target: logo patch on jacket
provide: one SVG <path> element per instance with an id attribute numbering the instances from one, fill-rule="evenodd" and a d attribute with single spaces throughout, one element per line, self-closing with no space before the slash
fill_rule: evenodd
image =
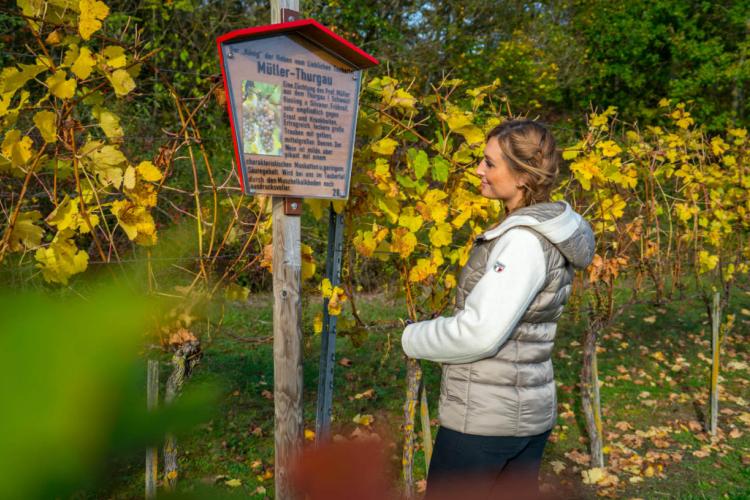
<path id="1" fill-rule="evenodd" d="M 502 263 L 498 261 L 493 264 L 493 270 L 498 273 L 503 271 L 505 269 L 505 265 Z"/>

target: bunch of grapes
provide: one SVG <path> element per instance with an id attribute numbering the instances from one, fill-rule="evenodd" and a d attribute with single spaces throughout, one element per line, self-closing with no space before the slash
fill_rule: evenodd
<path id="1" fill-rule="evenodd" d="M 277 126 L 275 117 L 274 106 L 265 98 L 260 98 L 255 109 L 254 117 L 254 121 L 260 133 L 261 145 L 264 151 L 272 151 L 274 147 L 273 134 L 276 127 Z"/>

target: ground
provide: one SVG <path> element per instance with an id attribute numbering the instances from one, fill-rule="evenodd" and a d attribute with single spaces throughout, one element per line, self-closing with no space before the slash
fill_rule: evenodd
<path id="1" fill-rule="evenodd" d="M 705 431 L 711 354 L 710 333 L 704 306 L 696 296 L 677 298 L 657 307 L 646 300 L 629 308 L 602 334 L 598 353 L 607 468 L 590 470 L 577 383 L 580 371 L 584 306 L 571 303 L 559 325 L 554 361 L 558 384 L 559 420 L 545 451 L 541 477 L 541 490 L 560 494 L 565 498 L 750 498 L 750 347 L 750 291 L 736 290 L 727 313 L 736 316 L 722 347 L 719 434 L 713 442 Z M 212 382 L 222 387 L 214 417 L 180 440 L 179 491 L 187 492 L 211 483 L 230 495 L 273 498 L 273 361 L 271 335 L 272 296 L 261 294 L 228 309 L 222 329 L 210 339 L 204 337 L 205 355 L 191 383 Z M 373 327 L 365 339 L 343 335 L 338 339 L 333 411 L 335 440 L 364 439 L 376 432 L 390 454 L 393 484 L 399 483 L 400 443 L 405 370 L 399 328 Z M 312 333 L 313 317 L 322 305 L 313 299 L 304 304 L 304 420 L 308 442 L 314 436 L 320 338 Z M 364 322 L 384 326 L 404 316 L 402 301 L 380 293 L 359 296 L 356 303 Z M 134 457 L 122 470 L 108 496 L 124 499 L 143 495 L 143 464 Z M 440 373 L 438 365 L 424 362 L 433 436 L 437 430 L 436 407 Z M 416 479 L 423 480 L 425 473 L 423 452 L 417 452 Z"/>

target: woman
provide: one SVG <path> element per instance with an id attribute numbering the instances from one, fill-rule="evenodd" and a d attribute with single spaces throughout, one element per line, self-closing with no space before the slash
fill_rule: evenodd
<path id="1" fill-rule="evenodd" d="M 476 171 L 481 180 L 481 195 L 503 201 L 506 213 L 505 219 L 476 238 L 474 246 L 458 280 L 455 314 L 407 325 L 402 336 L 403 351 L 410 357 L 443 363 L 439 409 L 440 422 L 427 481 L 427 498 L 452 498 L 451 492 L 460 492 L 462 498 L 529 498 L 538 495 L 537 477 L 545 443 L 556 420 L 556 394 L 551 357 L 558 318 L 570 293 L 574 268 L 584 269 L 593 259 L 594 239 L 590 225 L 565 202 L 548 202 L 560 166 L 554 138 L 542 124 L 528 120 L 509 120 L 489 132 L 483 158 Z"/>

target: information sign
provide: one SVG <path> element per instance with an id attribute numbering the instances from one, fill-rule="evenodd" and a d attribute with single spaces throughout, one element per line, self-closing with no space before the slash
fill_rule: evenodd
<path id="1" fill-rule="evenodd" d="M 376 61 L 311 19 L 233 32 L 218 39 L 241 182 L 246 193 L 289 197 L 343 199 L 348 197 L 362 66 Z M 353 54 L 358 61 L 347 60 Z"/>

